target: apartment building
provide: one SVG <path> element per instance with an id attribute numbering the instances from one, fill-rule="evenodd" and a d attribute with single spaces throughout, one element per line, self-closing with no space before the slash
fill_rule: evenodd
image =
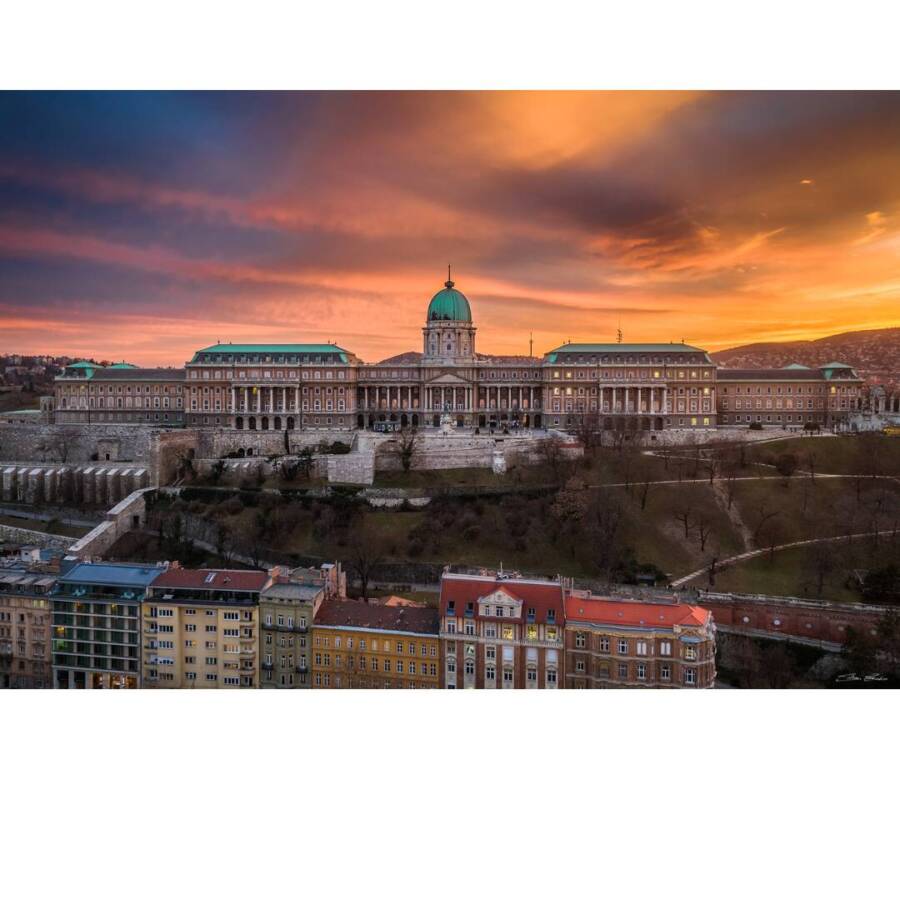
<path id="1" fill-rule="evenodd" d="M 52 686 L 51 623 L 50 593 L 56 581 L 55 575 L 23 565 L 0 569 L 0 688 L 48 688 Z"/>
<path id="2" fill-rule="evenodd" d="M 444 687 L 449 688 L 543 688 L 554 689 L 560 687 L 563 649 L 563 630 L 565 619 L 565 586 L 561 581 L 535 580 L 495 573 L 476 575 L 444 573 L 441 582 L 440 605 L 440 637 L 442 649 Z"/>
<path id="3" fill-rule="evenodd" d="M 325 600 L 318 609 L 313 626 L 313 662 L 312 671 L 314 688 L 439 688 L 441 683 L 439 616 L 437 609 L 427 607 L 389 606 L 354 600 Z"/>
<path id="4" fill-rule="evenodd" d="M 706 688 L 715 686 L 715 629 L 710 612 L 694 605 L 652 603 L 595 597 L 583 592 L 572 591 L 566 599 L 565 652 L 565 688 Z"/>
<path id="5" fill-rule="evenodd" d="M 288 572 L 274 571 L 272 582 L 260 592 L 260 687 L 268 689 L 308 688 L 311 684 L 309 645 L 313 620 L 322 602 L 327 599 L 341 599 L 346 597 L 346 577 L 339 563 L 329 563 L 319 567 L 297 568 Z"/>
<path id="6" fill-rule="evenodd" d="M 77 562 L 61 574 L 51 592 L 53 635 L 52 657 L 54 687 L 63 689 L 138 688 L 141 682 L 141 605 L 149 587 L 165 570 L 164 566 Z"/>
<path id="7" fill-rule="evenodd" d="M 267 572 L 253 570 L 189 569 L 173 565 L 153 581 L 142 604 L 143 660 L 142 664 L 143 686 L 166 688 L 256 688 L 259 684 L 258 668 L 259 610 L 260 593 L 273 580 Z"/>

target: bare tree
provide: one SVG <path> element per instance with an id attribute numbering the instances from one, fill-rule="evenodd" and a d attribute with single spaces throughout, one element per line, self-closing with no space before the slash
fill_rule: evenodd
<path id="1" fill-rule="evenodd" d="M 805 455 L 804 459 L 808 470 L 810 480 L 815 480 L 815 471 L 817 459 L 816 455 L 812 450 L 808 450 Z"/>
<path id="2" fill-rule="evenodd" d="M 701 552 L 705 551 L 707 541 L 713 530 L 713 524 L 707 519 L 702 517 L 697 520 L 695 527 Z"/>
<path id="3" fill-rule="evenodd" d="M 775 509 L 776 510 L 769 509 L 765 501 L 756 509 L 755 520 L 755 524 L 753 532 L 753 537 L 754 543 L 758 542 L 759 538 L 765 527 L 769 522 L 781 514 L 781 510 Z"/>
<path id="4" fill-rule="evenodd" d="M 611 579 L 613 572 L 620 562 L 625 549 L 622 545 L 620 526 L 623 512 L 618 504 L 600 496 L 599 491 L 594 500 L 589 516 L 588 529 L 590 536 L 589 545 L 594 548 L 597 568 L 608 583 Z"/>
<path id="5" fill-rule="evenodd" d="M 230 526 L 224 522 L 220 522 L 216 524 L 215 539 L 216 553 L 226 564 L 230 562 L 232 558 L 234 535 Z"/>
<path id="6" fill-rule="evenodd" d="M 738 469 L 734 464 L 727 464 L 724 474 L 725 490 L 726 494 L 727 508 L 731 510 L 735 497 L 737 473 Z"/>
<path id="7" fill-rule="evenodd" d="M 663 445 L 657 452 L 658 456 L 663 459 L 664 466 L 664 470 L 668 472 L 670 458 L 672 454 L 672 450 L 669 446 Z"/>
<path id="8" fill-rule="evenodd" d="M 377 568 L 384 560 L 386 556 L 386 548 L 382 539 L 360 527 L 354 533 L 350 541 L 349 550 L 348 567 L 359 581 L 362 599 L 368 601 L 370 584 Z"/>
<path id="9" fill-rule="evenodd" d="M 684 538 L 688 539 L 690 531 L 693 526 L 693 507 L 689 504 L 683 504 L 675 509 L 673 512 L 674 519 L 682 525 L 684 532 Z"/>
<path id="10" fill-rule="evenodd" d="M 650 490 L 653 482 L 648 468 L 641 479 L 639 495 L 641 511 L 645 511 Z"/>
<path id="11" fill-rule="evenodd" d="M 815 594 L 817 598 L 822 598 L 825 581 L 834 571 L 836 567 L 835 554 L 835 548 L 827 541 L 810 545 L 807 554 L 806 563 L 815 585 Z"/>
<path id="12" fill-rule="evenodd" d="M 45 454 L 50 454 L 60 463 L 66 463 L 72 452 L 74 444 L 78 437 L 78 433 L 77 429 L 70 428 L 56 429 L 52 437 L 37 448 Z"/>
<path id="13" fill-rule="evenodd" d="M 550 472 L 554 480 L 558 482 L 561 478 L 566 468 L 566 462 L 563 445 L 563 440 L 555 433 L 539 441 L 538 448 L 538 455 L 542 465 Z"/>
<path id="14" fill-rule="evenodd" d="M 575 557 L 577 547 L 583 539 L 583 531 L 582 524 L 588 511 L 589 501 L 589 495 L 582 485 L 575 484 L 576 479 L 571 479 L 565 490 L 558 491 L 550 508 L 550 513 L 559 537 L 564 539 L 568 545 L 571 557 Z"/>
<path id="15" fill-rule="evenodd" d="M 602 432 L 600 427 L 601 421 L 599 416 L 595 413 L 584 413 L 578 421 L 576 433 L 586 453 L 601 445 L 602 443 Z"/>
<path id="16" fill-rule="evenodd" d="M 415 455 L 418 451 L 420 444 L 420 438 L 418 432 L 414 429 L 408 428 L 404 428 L 396 435 L 394 450 L 404 472 L 410 472 Z"/>
<path id="17" fill-rule="evenodd" d="M 234 530 L 233 535 L 234 544 L 239 551 L 250 559 L 251 565 L 255 568 L 261 568 L 264 551 L 264 540 L 262 523 L 258 515 L 240 521 Z"/>

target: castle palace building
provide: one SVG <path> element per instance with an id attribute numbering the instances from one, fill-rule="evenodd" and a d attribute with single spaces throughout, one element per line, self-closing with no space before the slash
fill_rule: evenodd
<path id="1" fill-rule="evenodd" d="M 720 369 L 705 350 L 682 343 L 565 343 L 540 357 L 487 355 L 476 350 L 476 330 L 469 301 L 449 278 L 428 304 L 420 349 L 369 364 L 337 344 L 216 344 L 197 351 L 182 371 L 74 363 L 57 379 L 52 414 L 57 422 L 120 422 L 247 431 L 351 431 L 356 429 L 395 430 L 406 427 L 450 427 L 508 430 L 540 428 L 643 431 L 714 428 L 721 424 L 749 426 L 752 422 L 801 426 L 812 421 L 835 427 L 860 405 L 862 381 L 851 368 L 837 364 L 818 370 L 789 369 L 754 371 Z"/>
<path id="2" fill-rule="evenodd" d="M 404 353 L 373 364 L 363 362 L 351 352 L 333 344 L 215 345 L 200 350 L 186 366 L 184 423 L 190 426 L 216 426 L 255 431 L 280 430 L 437 427 L 446 416 L 458 428 L 578 428 L 585 416 L 593 416 L 599 428 L 657 430 L 670 426 L 706 428 L 716 426 L 715 365 L 704 350 L 682 344 L 564 344 L 541 357 L 488 355 L 476 350 L 476 331 L 468 298 L 449 279 L 427 306 L 421 351 Z"/>

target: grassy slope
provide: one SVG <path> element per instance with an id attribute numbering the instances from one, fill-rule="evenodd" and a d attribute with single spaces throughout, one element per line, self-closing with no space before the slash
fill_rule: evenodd
<path id="1" fill-rule="evenodd" d="M 736 481 L 733 516 L 729 517 L 720 495 L 707 483 L 650 486 L 645 509 L 641 511 L 641 481 L 649 478 L 665 480 L 692 476 L 691 464 L 646 457 L 635 461 L 608 449 L 577 468 L 576 477 L 589 484 L 610 484 L 631 479 L 634 488 L 607 487 L 600 490 L 601 501 L 621 507 L 620 533 L 641 563 L 652 563 L 675 576 L 707 565 L 714 556 L 720 559 L 746 550 L 736 517 L 753 533 L 763 514 L 778 512 L 762 530 L 754 546 L 869 530 L 874 509 L 881 508 L 880 528 L 888 528 L 893 516 L 900 522 L 900 484 L 889 480 L 812 478 L 798 474 L 789 479 Z M 435 518 L 435 507 L 412 511 L 365 511 L 365 528 L 385 537 L 389 558 L 494 566 L 500 564 L 525 571 L 595 576 L 593 548 L 583 539 L 574 554 L 566 541 L 556 537 L 548 524 L 550 499 L 523 502 L 528 530 L 519 546 L 510 536 L 510 516 L 520 515 L 495 499 L 460 502 L 429 543 L 414 557 L 410 552 L 411 532 Z M 861 461 L 874 455 L 881 470 L 900 470 L 900 440 L 878 436 L 862 438 L 790 438 L 748 448 L 748 459 L 767 460 L 786 450 L 815 451 L 817 472 L 854 471 Z M 752 592 L 759 591 L 806 596 L 815 582 L 807 550 L 776 553 L 774 564 L 767 556 L 721 572 L 716 587 Z M 481 469 L 379 474 L 379 483 L 387 486 L 492 485 L 546 482 L 547 472 L 533 467 L 498 476 Z M 348 547 L 335 536 L 317 537 L 312 510 L 297 510 L 291 525 L 272 542 L 281 550 L 326 558 L 348 557 Z M 840 571 L 826 578 L 825 595 L 840 599 L 856 599 L 843 585 L 849 567 L 869 565 L 863 557 L 841 561 Z M 705 550 L 701 551 L 695 527 L 686 540 L 675 512 L 690 508 L 692 521 L 705 520 L 712 528 Z M 750 465 L 740 475 L 774 474 L 772 469 Z M 230 523 L 257 513 L 247 508 L 231 518 Z"/>
<path id="2" fill-rule="evenodd" d="M 748 450 L 748 459 L 766 461 L 781 453 L 789 452 L 797 454 L 803 468 L 807 468 L 807 457 L 811 452 L 815 457 L 815 470 L 822 473 L 851 474 L 870 472 L 874 462 L 882 474 L 900 476 L 900 438 L 875 434 L 801 438 L 790 438 L 751 446 Z"/>
<path id="3" fill-rule="evenodd" d="M 809 560 L 809 551 L 801 547 L 777 552 L 773 558 L 766 554 L 721 570 L 716 577 L 714 590 L 744 593 L 761 593 L 779 596 L 814 597 L 841 602 L 860 602 L 860 594 L 846 586 L 846 573 L 843 568 L 830 574 L 824 579 L 822 594 L 818 595 L 816 577 Z M 706 586 L 706 578 L 700 578 L 694 584 Z"/>
<path id="4" fill-rule="evenodd" d="M 91 529 L 84 526 L 71 525 L 51 520 L 34 519 L 26 517 L 12 516 L 0 516 L 0 524 L 50 534 L 78 538 L 88 533 Z"/>

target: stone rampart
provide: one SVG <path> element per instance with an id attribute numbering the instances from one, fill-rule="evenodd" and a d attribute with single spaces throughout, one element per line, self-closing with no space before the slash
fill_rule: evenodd
<path id="1" fill-rule="evenodd" d="M 131 493 L 108 511 L 103 522 L 68 548 L 70 554 L 84 560 L 101 557 L 125 532 L 143 527 L 146 523 L 146 510 L 147 494 L 154 490 L 151 488 L 142 488 Z"/>
<path id="2" fill-rule="evenodd" d="M 0 523 L 0 542 L 6 542 L 24 545 L 33 545 L 45 548 L 63 550 L 68 548 L 72 539 L 66 536 L 54 535 L 44 532 L 21 528 Z"/>
<path id="3" fill-rule="evenodd" d="M 137 424 L 0 424 L 0 460 L 13 461 L 29 461 L 60 464 L 133 461 L 146 463 L 149 456 L 151 436 L 158 430 Z"/>
<path id="4" fill-rule="evenodd" d="M 145 466 L 126 463 L 106 464 L 33 464 L 12 463 L 0 465 L 0 497 L 2 501 L 32 505 L 71 506 L 108 506 L 116 503 L 137 489 L 149 486 L 149 469 Z"/>

